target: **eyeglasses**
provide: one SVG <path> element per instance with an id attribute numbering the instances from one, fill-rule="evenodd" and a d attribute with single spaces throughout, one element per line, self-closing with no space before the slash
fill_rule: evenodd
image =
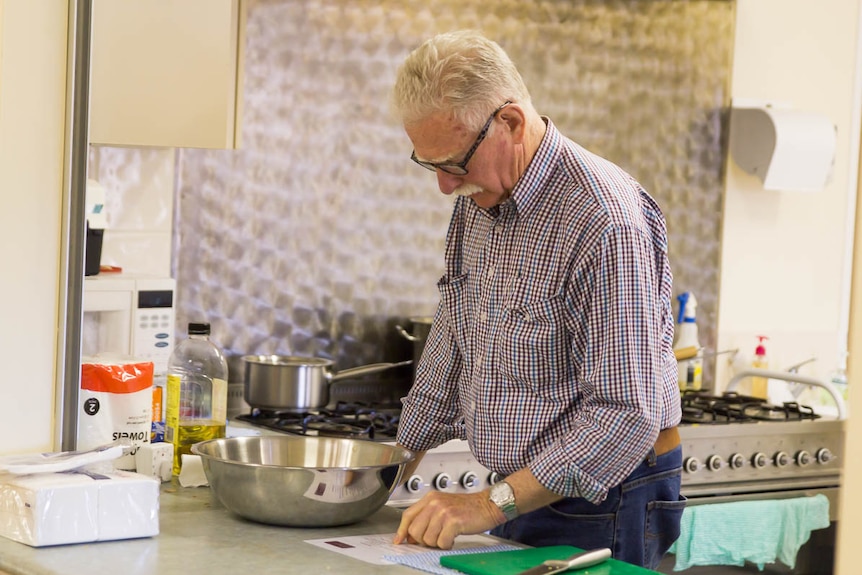
<path id="1" fill-rule="evenodd" d="M 476 140 L 461 162 L 446 162 L 438 163 L 420 160 L 417 158 L 414 150 L 411 156 L 411 160 L 428 170 L 436 172 L 438 170 L 454 175 L 464 175 L 469 174 L 466 166 L 479 146 L 485 138 L 490 128 L 491 123 L 498 113 L 506 106 L 512 103 L 511 101 L 506 101 L 491 114 L 481 130 Z"/>

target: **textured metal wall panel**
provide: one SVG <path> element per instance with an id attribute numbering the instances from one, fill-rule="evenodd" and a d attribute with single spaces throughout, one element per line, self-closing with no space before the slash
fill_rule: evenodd
<path id="1" fill-rule="evenodd" d="M 434 1 L 434 9 L 403 1 L 315 0 L 259 0 L 249 2 L 242 151 L 183 150 L 180 154 L 175 262 L 178 282 L 178 327 L 190 320 L 212 321 L 215 337 L 233 357 L 246 353 L 286 353 L 331 357 L 340 368 L 410 356 L 410 347 L 392 329 L 395 323 L 434 311 L 451 200 L 439 194 L 434 177 L 409 161 L 410 142 L 389 115 L 389 93 L 397 67 L 409 51 L 432 33 L 460 28 L 479 28 L 506 48 L 523 73 L 539 111 L 551 117 L 564 133 L 629 170 L 657 198 L 667 217 L 676 292 L 693 290 L 698 298 L 702 345 L 715 346 L 723 167 L 722 112 L 728 104 L 734 3 L 710 1 L 568 1 L 482 0 Z"/>

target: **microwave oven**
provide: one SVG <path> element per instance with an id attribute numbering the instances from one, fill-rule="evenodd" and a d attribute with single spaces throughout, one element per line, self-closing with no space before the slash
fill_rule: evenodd
<path id="1" fill-rule="evenodd" d="M 157 382 L 166 376 L 168 362 L 175 345 L 175 280 L 171 278 L 153 277 L 132 277 L 117 275 L 102 274 L 85 278 L 83 292 L 82 356 L 93 356 L 103 354 L 122 355 L 145 361 L 152 361 L 154 366 L 154 378 Z"/>

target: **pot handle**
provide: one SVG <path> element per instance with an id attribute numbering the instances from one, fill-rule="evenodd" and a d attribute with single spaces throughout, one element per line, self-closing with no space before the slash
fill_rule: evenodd
<path id="1" fill-rule="evenodd" d="M 406 339 L 412 342 L 420 341 L 422 339 L 407 332 L 403 327 L 399 325 L 395 325 L 396 330 Z"/>
<path id="2" fill-rule="evenodd" d="M 381 372 L 392 368 L 404 366 L 413 364 L 412 359 L 394 363 L 379 363 L 350 368 L 340 371 L 333 375 L 330 381 L 335 382 L 344 379 Z"/>

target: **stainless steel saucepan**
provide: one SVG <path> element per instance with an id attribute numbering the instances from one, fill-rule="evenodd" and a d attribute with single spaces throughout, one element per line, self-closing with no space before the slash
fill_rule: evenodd
<path id="1" fill-rule="evenodd" d="M 341 370 L 336 373 L 331 360 L 323 358 L 275 355 L 248 355 L 241 357 L 245 365 L 244 395 L 246 403 L 253 408 L 277 410 L 303 411 L 324 408 L 329 402 L 330 386 L 338 381 L 380 372 L 397 367 L 412 364 L 411 360 L 394 363 L 377 363 Z"/>

